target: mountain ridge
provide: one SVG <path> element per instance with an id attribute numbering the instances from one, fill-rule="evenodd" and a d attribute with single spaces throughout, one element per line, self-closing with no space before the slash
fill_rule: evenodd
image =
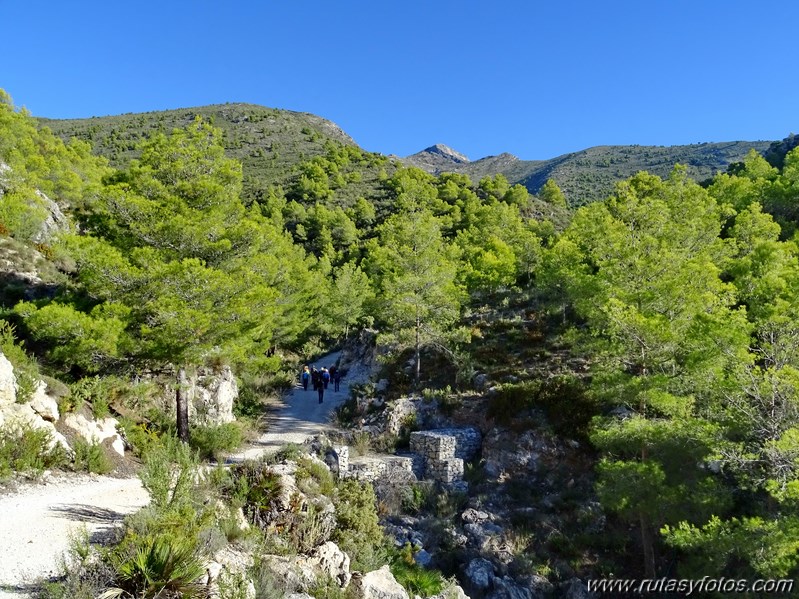
<path id="1" fill-rule="evenodd" d="M 65 140 L 74 137 L 91 142 L 96 153 L 106 156 L 114 166 L 123 166 L 136 156 L 138 141 L 154 132 L 185 126 L 199 115 L 224 130 L 227 153 L 242 162 L 245 173 L 245 191 L 249 197 L 259 197 L 269 187 L 290 185 L 296 176 L 296 167 L 302 162 L 326 153 L 326 144 L 331 142 L 360 148 L 356 141 L 334 122 L 314 114 L 243 103 L 229 103 L 197 107 L 79 119 L 37 119 Z M 442 143 L 437 143 L 409 156 L 388 156 L 393 165 L 414 166 L 435 175 L 447 172 L 465 174 L 476 182 L 486 176 L 501 174 L 512 184 L 523 184 L 532 194 L 537 194 L 547 179 L 552 178 L 563 191 L 571 205 L 581 205 L 606 198 L 617 182 L 644 170 L 665 178 L 676 164 L 685 164 L 690 176 L 700 181 L 710 178 L 733 163 L 741 161 L 751 148 L 763 154 L 773 141 L 733 141 L 729 142 L 709 142 L 679 146 L 601 145 L 543 160 L 525 160 L 508 153 L 471 160 L 464 154 Z"/>

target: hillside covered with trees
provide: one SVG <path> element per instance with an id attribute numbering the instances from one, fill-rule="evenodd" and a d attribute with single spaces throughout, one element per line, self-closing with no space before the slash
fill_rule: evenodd
<path id="1" fill-rule="evenodd" d="M 536 576 L 555 583 L 571 579 L 680 577 L 791 578 L 799 574 L 799 248 L 799 155 L 794 138 L 746 151 L 702 144 L 669 165 L 667 175 L 619 170 L 611 192 L 600 198 L 556 177 L 512 179 L 504 174 L 432 173 L 358 148 L 344 133 L 318 117 L 241 105 L 74 121 L 38 121 L 0 96 L 0 232 L 6 257 L 2 291 L 3 351 L 16 366 L 63 383 L 73 394 L 132 417 L 127 436 L 142 451 L 187 468 L 192 431 L 184 396 L 186 375 L 201 367 L 227 364 L 241 383 L 240 415 L 258 414 L 261 397 L 294 384 L 300 364 L 373 328 L 391 404 L 407 394 L 436 399 L 440 411 L 521 447 L 530 439 L 547 439 L 553 457 L 548 472 L 490 471 L 478 459 L 470 466 L 471 484 L 465 495 L 443 490 L 426 505 L 414 490 L 414 513 L 436 516 L 441 539 L 467 506 L 488 509 L 507 532 L 511 556 L 483 555 L 515 585 Z M 156 554 L 169 544 L 189 553 L 201 545 L 202 523 L 181 528 L 191 509 L 164 496 L 162 510 L 125 537 L 115 568 L 144 547 Z M 367 509 L 368 519 L 342 511 L 342 546 L 378 552 L 377 504 L 372 488 L 348 481 L 334 492 L 331 479 L 306 464 L 307 473 L 344 505 Z M 259 470 L 221 484 L 223 501 L 269 501 L 269 477 Z M 638 169 L 643 151 L 665 164 L 673 155 L 647 148 L 607 149 L 577 157 Z M 155 414 L 136 381 L 149 377 L 176 391 L 174 413 Z M 430 563 L 447 576 L 462 576 L 466 552 L 443 542 Z M 695 161 L 721 155 L 732 167 L 708 180 Z M 0 461 L 6 458 L 21 440 L 6 432 L 0 438 Z M 355 411 L 340 417 L 350 427 L 372 414 Z"/>
<path id="2" fill-rule="evenodd" d="M 245 198 L 253 197 L 271 186 L 287 186 L 297 163 L 324 155 L 326 141 L 357 147 L 357 143 L 336 125 L 314 115 L 245 104 L 225 104 L 204 107 L 126 115 L 64 120 L 38 119 L 66 142 L 73 138 L 91 142 L 95 152 L 108 158 L 113 166 L 124 166 L 137 155 L 139 141 L 156 131 L 166 132 L 190 124 L 197 115 L 223 131 L 222 141 L 227 155 L 240 161 L 243 165 Z M 564 193 L 570 205 L 577 206 L 605 199 L 613 190 L 614 184 L 644 169 L 665 179 L 675 164 L 683 164 L 693 179 L 703 182 L 743 159 L 751 148 L 764 153 L 771 143 L 767 141 L 733 141 L 680 146 L 599 146 L 547 159 L 527 160 L 506 153 L 472 161 L 445 146 L 435 146 L 404 158 L 392 156 L 378 164 L 359 166 L 360 181 L 348 181 L 347 189 L 334 188 L 337 194 L 353 197 L 360 195 L 373 197 L 381 193 L 380 172 L 392 173 L 397 166 L 414 166 L 435 175 L 447 172 L 465 174 L 476 183 L 486 176 L 502 175 L 512 184 L 522 184 L 532 195 L 538 195 L 547 180 L 553 180 Z"/>

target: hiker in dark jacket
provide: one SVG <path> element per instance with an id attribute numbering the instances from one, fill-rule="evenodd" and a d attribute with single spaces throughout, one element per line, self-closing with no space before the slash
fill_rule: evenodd
<path id="1" fill-rule="evenodd" d="M 320 376 L 320 381 L 319 379 L 317 389 L 318 395 L 318 401 L 320 404 L 323 403 L 323 399 L 325 390 L 325 386 L 322 381 Z"/>
<path id="2" fill-rule="evenodd" d="M 337 392 L 340 390 L 341 372 L 337 367 L 333 372 L 332 374 L 334 385 L 334 391 Z"/>
<path id="3" fill-rule="evenodd" d="M 320 374 L 316 367 L 317 366 L 311 366 L 311 382 L 315 392 L 319 387 L 319 385 L 322 381 L 319 375 Z"/>

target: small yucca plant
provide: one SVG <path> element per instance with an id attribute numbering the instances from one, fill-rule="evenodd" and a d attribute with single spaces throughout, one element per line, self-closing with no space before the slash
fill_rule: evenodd
<path id="1" fill-rule="evenodd" d="M 118 588 L 109 589 L 98 599 L 113 599 L 117 597 L 128 596 L 145 598 L 168 597 L 206 597 L 207 588 L 199 582 L 206 570 L 197 552 L 195 543 L 187 539 L 157 537 L 147 539 L 131 558 L 119 560 L 115 565 Z"/>

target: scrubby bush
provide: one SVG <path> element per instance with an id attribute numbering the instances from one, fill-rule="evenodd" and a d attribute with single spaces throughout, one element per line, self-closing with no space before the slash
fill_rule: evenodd
<path id="1" fill-rule="evenodd" d="M 234 450 L 241 445 L 243 438 L 241 427 L 234 422 L 214 426 L 210 425 L 194 427 L 191 431 L 190 446 L 197 451 L 201 459 L 220 461 L 223 452 Z"/>
<path id="2" fill-rule="evenodd" d="M 388 562 L 388 545 L 379 523 L 376 497 L 372 485 L 351 479 L 346 479 L 340 483 L 335 495 L 337 526 L 332 538 L 342 550 L 351 556 L 353 569 L 367 572 L 378 568 Z"/>
<path id="3" fill-rule="evenodd" d="M 16 381 L 16 403 L 26 403 L 31 400 L 41 377 L 39 366 L 35 359 L 29 355 L 25 349 L 23 341 L 18 341 L 14 325 L 6 320 L 0 320 L 0 350 L 12 364 Z"/>
<path id="4" fill-rule="evenodd" d="M 102 446 L 97 443 L 89 443 L 81 438 L 75 440 L 72 446 L 74 453 L 73 466 L 75 470 L 99 474 L 105 474 L 109 472 L 113 469 L 113 464 L 105 452 Z"/>
<path id="5" fill-rule="evenodd" d="M 14 471 L 39 473 L 47 469 L 63 466 L 68 463 L 68 458 L 62 446 L 51 443 L 51 434 L 46 429 L 36 429 L 28 425 L 15 428 L 7 427 L 0 430 L 0 479 L 8 478 Z"/>
<path id="6" fill-rule="evenodd" d="M 277 506 L 283 490 L 279 475 L 274 472 L 266 462 L 260 461 L 245 461 L 244 463 L 234 466 L 231 470 L 233 478 L 232 484 L 224 491 L 225 495 L 241 503 L 248 520 L 264 530 L 274 519 L 277 513 Z"/>
<path id="7" fill-rule="evenodd" d="M 192 503 L 194 499 L 192 492 L 198 465 L 197 455 L 191 448 L 174 437 L 167 436 L 149 450 L 139 475 L 145 489 L 149 492 L 151 499 L 151 505 L 158 510 L 178 509 Z"/>
<path id="8" fill-rule="evenodd" d="M 307 495 L 322 495 L 331 496 L 335 490 L 335 482 L 332 474 L 326 464 L 307 457 L 301 457 L 298 462 L 295 474 L 295 480 L 302 491 Z"/>
<path id="9" fill-rule="evenodd" d="M 167 597 L 205 597 L 207 593 L 206 587 L 200 583 L 200 579 L 205 573 L 205 565 L 195 542 L 185 537 L 159 536 L 153 538 L 146 538 L 135 547 L 136 551 L 129 554 L 126 552 L 116 553 L 112 562 L 116 573 L 115 582 L 117 588 L 108 591 L 101 596 L 105 599 L 110 599 L 115 596 L 128 596 L 144 598 Z"/>
<path id="10" fill-rule="evenodd" d="M 445 583 L 445 579 L 439 571 L 426 569 L 418 565 L 413 558 L 413 547 L 408 543 L 400 550 L 395 552 L 391 559 L 390 569 L 396 580 L 412 595 L 418 595 L 422 597 L 429 597 L 440 593 Z"/>
<path id="11" fill-rule="evenodd" d="M 487 415 L 503 425 L 519 424 L 518 416 L 527 410 L 538 409 L 543 411 L 556 433 L 587 439 L 591 419 L 598 413 L 598 405 L 595 399 L 587 393 L 584 383 L 572 375 L 559 375 L 547 378 L 500 385 L 491 398 L 487 410 Z"/>

